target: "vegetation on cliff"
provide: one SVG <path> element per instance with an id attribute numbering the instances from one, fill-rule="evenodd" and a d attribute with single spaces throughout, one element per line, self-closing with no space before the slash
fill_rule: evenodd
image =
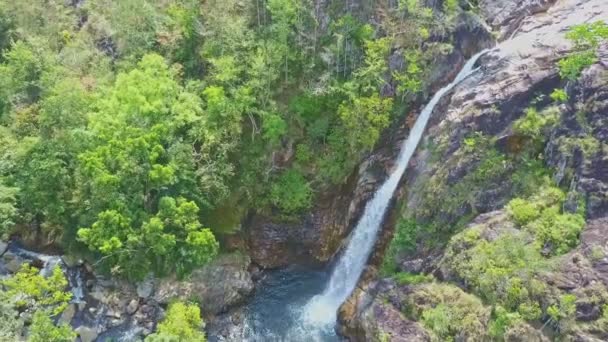
<path id="1" fill-rule="evenodd" d="M 599 282 L 564 286 L 564 264 L 572 262 L 581 266 L 603 259 L 605 255 L 600 249 L 585 255 L 589 261 L 580 254 L 588 246 L 580 246 L 581 235 L 590 216 L 587 212 L 587 202 L 593 199 L 580 193 L 576 185 L 578 171 L 570 164 L 558 165 L 545 163 L 552 148 L 567 159 L 577 155 L 583 165 L 590 166 L 592 158 L 600 158 L 606 142 L 597 141 L 598 129 L 592 129 L 584 113 L 588 104 L 574 104 L 573 88 L 584 70 L 597 62 L 597 49 L 607 38 L 607 25 L 604 21 L 573 26 L 565 36 L 573 42 L 573 52 L 558 62 L 557 69 L 567 87 L 544 90 L 546 94 L 535 97 L 506 132 L 511 136 L 499 142 L 497 138 L 477 132 L 464 137 L 456 151 L 452 152 L 450 165 L 436 167 L 432 174 L 415 183 L 422 185 L 412 196 L 418 198 L 415 206 L 404 205 L 383 265 L 384 274 L 393 277 L 397 284 L 409 286 L 410 293 L 404 302 L 408 317 L 421 322 L 437 340 L 463 339 L 470 341 L 567 339 L 584 334 L 607 336 L 603 317 L 608 314 L 608 289 Z M 395 271 L 413 268 L 407 261 L 410 256 L 432 256 L 439 253 L 441 258 L 422 267 L 422 271 L 430 271 L 445 282 L 436 281 L 430 275 Z M 439 140 L 423 149 L 433 163 L 445 152 L 445 141 Z M 597 314 L 585 317 L 585 305 L 593 307 Z M 473 299 L 453 294 L 465 290 Z M 490 192 L 493 204 L 481 203 L 480 198 L 487 200 Z M 570 132 L 567 122 L 575 122 Z"/>

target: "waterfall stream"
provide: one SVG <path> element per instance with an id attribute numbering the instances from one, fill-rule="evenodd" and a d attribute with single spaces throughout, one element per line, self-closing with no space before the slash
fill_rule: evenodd
<path id="1" fill-rule="evenodd" d="M 404 141 L 399 154 L 396 165 L 389 177 L 375 193 L 372 200 L 368 202 L 360 219 L 350 236 L 347 245 L 337 260 L 330 274 L 327 284 L 321 293 L 313 297 L 305 304 L 291 305 L 290 314 L 272 318 L 271 320 L 291 320 L 288 331 L 284 332 L 273 331 L 273 323 L 266 320 L 265 325 L 272 325 L 260 331 L 249 332 L 246 341 L 333 341 L 338 339 L 334 331 L 339 307 L 350 295 L 354 289 L 372 251 L 386 212 L 395 191 L 422 136 L 431 114 L 437 104 L 443 96 L 476 70 L 474 67 L 477 60 L 487 51 L 483 50 L 469 59 L 452 82 L 439 90 L 422 110 L 409 134 L 408 138 Z M 280 303 L 284 307 L 290 307 L 290 303 Z"/>

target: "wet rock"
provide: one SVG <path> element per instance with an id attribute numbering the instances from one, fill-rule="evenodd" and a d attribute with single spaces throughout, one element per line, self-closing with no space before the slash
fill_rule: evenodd
<path id="1" fill-rule="evenodd" d="M 3 265 L 6 270 L 11 273 L 16 273 L 20 269 L 23 264 L 29 261 L 24 258 L 10 251 L 6 251 L 0 259 L 0 264 Z"/>
<path id="2" fill-rule="evenodd" d="M 105 316 L 111 318 L 115 319 L 119 319 L 121 318 L 121 314 L 119 311 L 115 311 L 115 310 L 110 308 L 106 311 Z"/>
<path id="3" fill-rule="evenodd" d="M 70 303 L 62 313 L 59 319 L 60 324 L 61 323 L 70 324 L 76 312 L 76 305 L 72 303 Z"/>
<path id="4" fill-rule="evenodd" d="M 8 243 L 0 240 L 0 256 L 4 254 L 8 248 Z"/>
<path id="5" fill-rule="evenodd" d="M 137 295 L 141 298 L 147 298 L 151 296 L 153 292 L 154 288 L 154 281 L 155 281 L 154 277 L 151 273 L 142 281 L 137 284 Z"/>
<path id="6" fill-rule="evenodd" d="M 341 308 L 339 314 L 339 331 L 353 341 L 384 341 L 384 340 L 401 342 L 418 341 L 431 341 L 430 335 L 419 323 L 411 321 L 404 316 L 400 306 L 405 293 L 401 293 L 391 281 L 381 281 L 373 284 L 366 290 L 356 288 L 355 292 Z"/>
<path id="7" fill-rule="evenodd" d="M 244 316 L 243 309 L 242 308 L 214 317 L 207 322 L 206 328 L 209 338 L 209 342 L 221 342 L 240 341 L 244 340 L 245 334 Z"/>
<path id="8" fill-rule="evenodd" d="M 194 271 L 187 279 L 178 280 L 173 277 L 161 280 L 153 297 L 157 302 L 166 304 L 174 299 L 189 300 L 196 299 L 200 304 L 203 312 L 214 314 L 222 312 L 233 306 L 243 302 L 253 290 L 253 282 L 248 271 L 250 260 L 247 256 L 236 254 L 223 254 L 207 265 Z"/>
<path id="9" fill-rule="evenodd" d="M 84 263 L 83 260 L 72 255 L 63 255 L 61 258 L 66 267 L 71 268 L 82 265 Z"/>
<path id="10" fill-rule="evenodd" d="M 139 303 L 136 299 L 132 299 L 128 304 L 126 308 L 126 312 L 130 315 L 132 315 L 137 311 L 139 307 Z"/>
<path id="11" fill-rule="evenodd" d="M 84 326 L 80 326 L 75 329 L 76 334 L 77 333 L 81 340 L 81 342 L 93 342 L 97 338 L 98 334 L 96 330 L 90 327 Z"/>

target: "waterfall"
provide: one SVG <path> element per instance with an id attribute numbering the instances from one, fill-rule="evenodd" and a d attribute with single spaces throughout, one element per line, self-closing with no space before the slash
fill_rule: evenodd
<path id="1" fill-rule="evenodd" d="M 441 98 L 465 78 L 477 70 L 474 66 L 479 57 L 487 51 L 483 50 L 469 59 L 452 82 L 438 91 L 424 108 L 418 117 L 406 140 L 402 145 L 395 168 L 389 177 L 376 192 L 371 201 L 367 203 L 362 216 L 351 234 L 350 240 L 335 265 L 326 288 L 322 293 L 312 298 L 304 307 L 302 320 L 304 324 L 322 329 L 325 328 L 332 329 L 335 325 L 339 307 L 353 291 L 364 268 L 375 243 L 378 232 L 389 204 L 401 178 L 422 136 L 431 114 Z"/>

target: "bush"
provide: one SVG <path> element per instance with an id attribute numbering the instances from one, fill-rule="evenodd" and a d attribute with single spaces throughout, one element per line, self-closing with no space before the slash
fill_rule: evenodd
<path id="1" fill-rule="evenodd" d="M 579 244 L 579 236 L 585 224 L 584 218 L 581 214 L 560 213 L 558 207 L 552 207 L 544 210 L 538 219 L 528 224 L 526 228 L 535 234 L 538 243 L 541 248 L 550 248 L 552 254 L 558 255 L 566 253 Z"/>
<path id="2" fill-rule="evenodd" d="M 521 316 L 517 313 L 509 312 L 502 307 L 498 306 L 494 308 L 492 320 L 489 325 L 488 333 L 493 339 L 497 340 L 501 340 L 509 328 L 523 321 Z"/>
<path id="3" fill-rule="evenodd" d="M 580 212 L 575 214 L 567 213 L 562 213 L 560 208 L 565 198 L 564 192 L 558 188 L 554 187 L 543 187 L 539 193 L 533 196 L 528 200 L 517 198 L 510 201 L 507 207 L 509 213 L 512 219 L 520 226 L 534 234 L 539 249 L 544 249 L 549 248 L 552 254 L 563 254 L 575 247 L 578 243 L 579 235 L 585 225 L 584 213 Z"/>
<path id="4" fill-rule="evenodd" d="M 290 169 L 282 174 L 275 183 L 271 186 L 270 197 L 271 203 L 287 215 L 295 214 L 312 207 L 312 190 L 309 184 L 303 175 L 298 171 L 294 169 Z"/>
<path id="5" fill-rule="evenodd" d="M 537 218 L 540 214 L 540 210 L 535 204 L 520 198 L 517 198 L 510 201 L 507 207 L 508 212 L 514 220 L 518 225 L 522 226 Z"/>
<path id="6" fill-rule="evenodd" d="M 558 62 L 559 72 L 561 77 L 573 81 L 577 79 L 584 69 L 590 66 L 598 60 L 594 51 L 585 51 L 581 52 L 574 53 Z"/>
<path id="7" fill-rule="evenodd" d="M 60 267 L 56 266 L 51 274 L 48 278 L 40 275 L 39 269 L 24 263 L 19 272 L 7 279 L 0 282 L 0 284 L 7 290 L 3 295 L 17 308 L 34 310 L 43 309 L 48 310 L 53 315 L 59 314 L 64 310 L 72 296 L 70 292 L 64 291 L 68 283 Z"/>
<path id="8" fill-rule="evenodd" d="M 465 284 L 490 303 L 500 305 L 509 311 L 525 311 L 534 306 L 534 297 L 543 291 L 543 284 L 534 279 L 539 270 L 545 269 L 546 262 L 536 247 L 528 242 L 528 237 L 526 233 L 505 234 L 490 242 L 479 237 L 477 241 L 471 240 L 466 231 L 453 238 L 448 247 L 447 258 L 448 263 L 459 277 L 464 280 Z"/>
<path id="9" fill-rule="evenodd" d="M 550 95 L 551 99 L 557 102 L 567 102 L 568 98 L 568 96 L 565 90 L 563 89 L 555 89 Z"/>
<path id="10" fill-rule="evenodd" d="M 180 341 L 199 342 L 206 342 L 205 333 L 200 330 L 204 327 L 204 323 L 200 316 L 200 308 L 195 304 L 187 304 L 180 302 L 175 302 L 169 306 L 165 317 L 162 322 L 158 324 L 157 333 L 151 335 L 146 338 L 146 342 Z"/>
<path id="11" fill-rule="evenodd" d="M 604 22 L 599 21 L 592 23 L 587 23 L 573 26 L 565 36 L 575 44 L 575 51 L 565 58 L 559 61 L 558 65 L 560 72 L 560 76 L 569 80 L 576 80 L 583 70 L 597 61 L 597 54 L 596 50 L 600 43 L 608 38 L 608 25 Z"/>
<path id="12" fill-rule="evenodd" d="M 545 110 L 539 113 L 535 108 L 528 108 L 523 117 L 515 121 L 513 128 L 516 133 L 530 137 L 534 140 L 538 140 L 542 137 L 544 130 L 555 123 L 558 119 L 556 111 L 550 110 Z"/>
<path id="13" fill-rule="evenodd" d="M 445 284 L 434 283 L 418 286 L 407 299 L 406 307 L 413 318 L 422 321 L 423 325 L 432 332 L 435 338 L 442 341 L 450 341 L 456 338 L 469 341 L 484 341 L 485 333 L 490 313 L 488 308 L 484 307 L 480 299 L 472 295 L 466 293 L 456 286 Z"/>
<path id="14" fill-rule="evenodd" d="M 547 308 L 547 315 L 549 316 L 549 320 L 556 329 L 561 332 L 567 332 L 571 327 L 575 319 L 576 307 L 576 296 L 571 294 L 566 294 L 561 296 L 558 303 L 552 305 Z"/>
<path id="15" fill-rule="evenodd" d="M 55 325 L 50 317 L 44 311 L 40 310 L 34 314 L 32 323 L 30 327 L 30 334 L 28 342 L 70 342 L 74 341 L 76 337 L 76 333 L 72 330 L 70 326 L 66 324 L 62 324 L 58 326 Z"/>

